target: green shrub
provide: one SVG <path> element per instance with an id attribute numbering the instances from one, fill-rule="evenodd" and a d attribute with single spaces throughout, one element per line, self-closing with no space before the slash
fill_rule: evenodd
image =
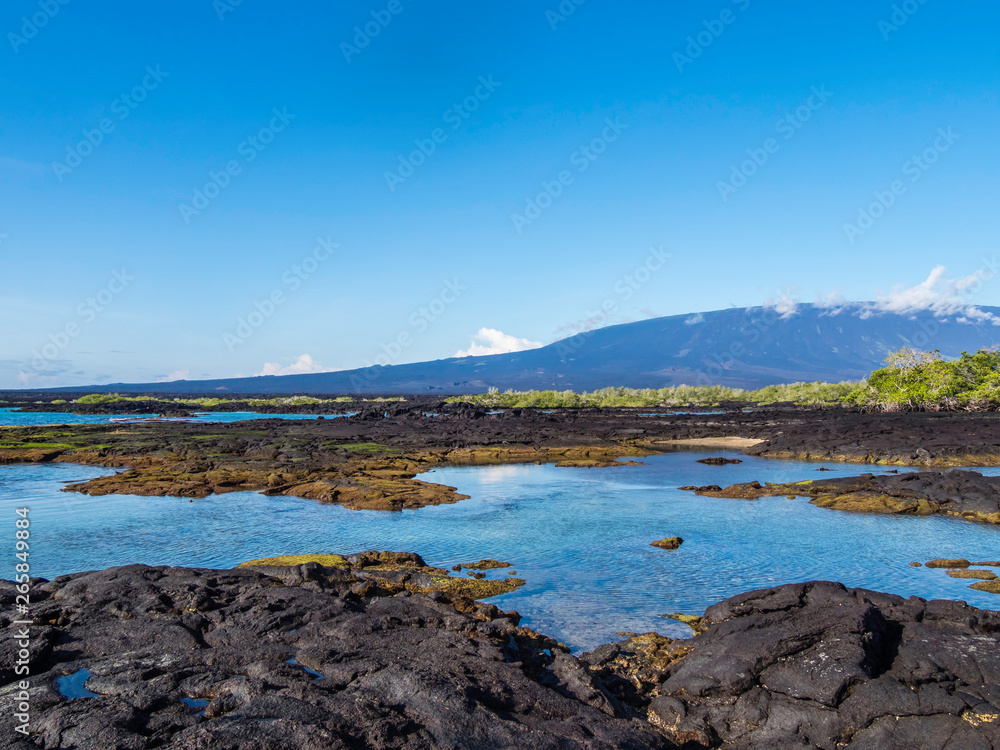
<path id="1" fill-rule="evenodd" d="M 727 402 L 740 402 L 762 404 L 785 402 L 807 405 L 814 404 L 835 404 L 854 393 L 862 384 L 845 382 L 835 384 L 816 382 L 768 386 L 760 390 L 750 391 L 722 386 L 681 386 L 659 389 L 638 389 L 610 387 L 579 394 L 569 391 L 509 391 L 502 393 L 492 387 L 487 394 L 460 396 L 447 399 L 451 403 L 464 402 L 491 408 L 617 407 L 676 407 L 680 406 L 711 407 Z"/>
<path id="2" fill-rule="evenodd" d="M 867 384 L 853 399 L 852 403 L 885 412 L 925 410 L 980 411 L 997 409 L 1000 404 L 1000 352 L 982 349 L 973 354 L 965 352 L 956 360 L 943 360 L 938 351 L 922 352 L 905 347 L 886 358 L 886 367 L 873 372 L 868 379 Z"/>

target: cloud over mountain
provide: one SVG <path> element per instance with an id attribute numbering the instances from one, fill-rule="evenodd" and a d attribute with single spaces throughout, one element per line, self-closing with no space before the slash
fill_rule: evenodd
<path id="1" fill-rule="evenodd" d="M 485 356 L 490 355 L 510 353 L 534 349 L 542 346 L 542 342 L 537 342 L 522 338 L 518 338 L 495 329 L 483 327 L 474 336 L 468 349 L 456 352 L 455 357 Z"/>

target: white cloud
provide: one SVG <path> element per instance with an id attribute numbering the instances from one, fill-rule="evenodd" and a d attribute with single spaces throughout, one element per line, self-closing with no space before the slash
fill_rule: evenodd
<path id="1" fill-rule="evenodd" d="M 479 330 L 473 338 L 468 349 L 456 352 L 455 357 L 481 356 L 516 352 L 542 347 L 542 342 L 536 342 L 506 334 L 498 330 L 483 327 Z"/>
<path id="2" fill-rule="evenodd" d="M 846 303 L 841 290 L 839 287 L 834 291 L 825 295 L 817 294 L 815 306 L 822 309 L 829 309 L 843 307 Z"/>
<path id="3" fill-rule="evenodd" d="M 797 313 L 798 302 L 794 297 L 795 289 L 793 288 L 783 291 L 777 299 L 771 299 L 764 303 L 764 307 L 772 309 L 779 313 L 780 319 L 789 319 Z"/>
<path id="4" fill-rule="evenodd" d="M 896 286 L 891 292 L 880 295 L 870 309 L 877 312 L 890 312 L 900 314 L 910 314 L 928 310 L 938 317 L 958 315 L 966 319 L 966 322 L 989 322 L 1000 326 L 1000 318 L 992 314 L 981 310 L 968 302 L 967 298 L 990 276 L 983 268 L 965 277 L 957 279 L 949 279 L 945 276 L 947 269 L 942 265 L 937 265 L 930 273 L 926 280 L 912 287 Z"/>
<path id="5" fill-rule="evenodd" d="M 320 372 L 324 371 L 323 366 L 317 362 L 308 354 L 303 354 L 291 364 L 283 367 L 280 363 L 272 362 L 265 363 L 261 372 L 257 373 L 258 376 L 304 374 Z"/>
<path id="6" fill-rule="evenodd" d="M 897 286 L 887 293 L 878 293 L 875 303 L 851 302 L 844 299 L 840 289 L 826 295 L 818 294 L 814 306 L 824 311 L 824 315 L 852 314 L 864 319 L 887 313 L 902 315 L 911 315 L 920 312 L 929 312 L 940 318 L 955 316 L 956 322 L 973 324 L 988 323 L 1000 326 L 1000 317 L 984 311 L 967 301 L 984 282 L 992 278 L 992 274 L 983 268 L 963 278 L 951 279 L 946 277 L 947 269 L 942 265 L 938 265 L 931 271 L 926 280 L 912 287 Z M 799 303 L 795 297 L 796 289 L 788 289 L 777 298 L 766 301 L 763 306 L 777 311 L 782 319 L 788 319 L 796 314 Z"/>
<path id="7" fill-rule="evenodd" d="M 157 382 L 170 382 L 180 380 L 186 380 L 189 375 L 189 368 L 181 368 L 163 377 L 157 379 Z"/>
<path id="8" fill-rule="evenodd" d="M 704 322 L 704 316 L 700 312 L 689 317 L 684 321 L 686 325 L 695 325 Z"/>

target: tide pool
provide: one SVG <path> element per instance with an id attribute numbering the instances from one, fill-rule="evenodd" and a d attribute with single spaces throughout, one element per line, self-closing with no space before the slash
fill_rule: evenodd
<path id="1" fill-rule="evenodd" d="M 75 424 L 104 424 L 122 422 L 167 421 L 179 421 L 209 423 L 224 423 L 265 419 L 301 420 L 315 419 L 319 416 L 330 419 L 353 415 L 355 413 L 341 414 L 273 414 L 254 412 L 198 412 L 185 417 L 158 417 L 151 415 L 104 415 L 76 414 L 65 412 L 26 412 L 8 408 L 0 408 L 0 426 L 29 426 Z"/>
<path id="2" fill-rule="evenodd" d="M 620 638 L 616 632 L 654 630 L 672 636 L 687 635 L 687 627 L 658 616 L 672 611 L 698 615 L 710 604 L 747 590 L 790 582 L 823 579 L 899 594 L 964 600 L 978 607 L 998 609 L 1000 596 L 968 589 L 970 581 L 950 578 L 942 571 L 908 565 L 940 557 L 1000 560 L 1000 529 L 942 517 L 897 517 L 851 514 L 814 507 L 804 499 L 769 498 L 753 501 L 708 498 L 677 490 L 679 485 L 726 484 L 753 480 L 781 482 L 859 474 L 869 467 L 759 459 L 732 452 L 683 451 L 643 458 L 644 465 L 597 469 L 558 468 L 553 465 L 516 465 L 435 469 L 421 478 L 454 486 L 472 498 L 455 504 L 394 513 L 350 510 L 309 500 L 238 492 L 197 500 L 124 496 L 91 497 L 58 491 L 65 483 L 103 475 L 110 471 L 68 464 L 0 466 L 0 514 L 13 525 L 15 507 L 30 507 L 32 574 L 46 577 L 131 563 L 229 568 L 245 560 L 276 555 L 375 549 L 419 552 L 429 564 L 445 567 L 490 557 L 511 562 L 526 587 L 489 601 L 522 614 L 525 624 L 581 650 Z M 712 455 L 743 458 L 742 465 L 705 466 L 695 460 Z M 677 535 L 686 540 L 676 552 L 650 547 L 650 541 Z M 834 471 L 817 474 L 821 464 Z"/>

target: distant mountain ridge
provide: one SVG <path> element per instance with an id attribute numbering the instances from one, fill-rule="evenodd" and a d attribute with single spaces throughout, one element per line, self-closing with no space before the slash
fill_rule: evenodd
<path id="1" fill-rule="evenodd" d="M 532 389 L 587 390 L 610 386 L 642 388 L 710 384 L 749 388 L 796 381 L 836 381 L 860 379 L 882 364 L 887 354 L 903 346 L 939 350 L 948 358 L 1000 343 L 1000 308 L 978 306 L 978 318 L 959 311 L 941 318 L 928 311 L 904 314 L 880 311 L 863 303 L 831 308 L 802 304 L 784 313 L 769 307 L 740 308 L 658 318 L 600 328 L 529 351 L 324 373 L 139 384 L 114 384 L 43 390 L 136 393 L 226 393 L 230 394 L 335 393 L 380 394 L 426 393 L 455 394 L 484 392 L 489 388 L 524 390 Z"/>

